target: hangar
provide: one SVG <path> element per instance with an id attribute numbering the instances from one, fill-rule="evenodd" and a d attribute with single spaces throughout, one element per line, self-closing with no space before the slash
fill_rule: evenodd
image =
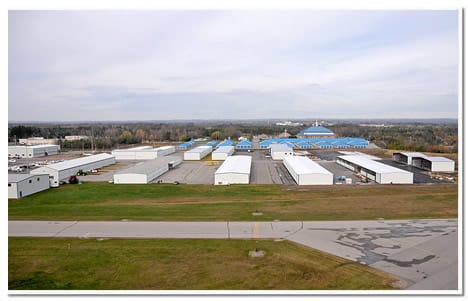
<path id="1" fill-rule="evenodd" d="M 202 159 L 212 152 L 212 146 L 202 145 L 204 146 L 199 146 L 195 148 L 184 152 L 184 160 L 200 160 Z"/>
<path id="2" fill-rule="evenodd" d="M 79 170 L 83 170 L 84 171 L 101 168 L 110 165 L 115 164 L 115 157 L 111 155 L 106 153 L 94 155 L 89 156 L 65 161 L 40 167 L 31 171 L 30 174 L 49 174 L 50 187 L 58 187 L 61 181 L 67 181 L 71 175 L 76 175 Z"/>
<path id="3" fill-rule="evenodd" d="M 293 156 L 294 154 L 293 148 L 289 146 L 286 144 L 271 144 L 270 147 L 271 156 L 273 160 L 284 160 L 282 159 L 288 156 Z"/>
<path id="4" fill-rule="evenodd" d="M 342 156 L 337 156 L 337 163 L 359 174 L 369 180 L 375 181 L 380 184 L 413 184 L 413 173 L 396 168 L 379 162 L 377 162 L 363 156 L 357 155 L 346 155 Z"/>
<path id="5" fill-rule="evenodd" d="M 156 158 L 156 159 L 143 162 L 114 174 L 113 178 L 114 184 L 146 184 L 173 168 L 174 168 L 182 162 L 181 158 L 177 156 L 166 156 L 164 157 Z"/>
<path id="6" fill-rule="evenodd" d="M 283 160 L 284 165 L 294 179 L 298 185 L 333 185 L 333 174 L 315 162 L 310 159 L 306 157 L 298 156 L 286 156 Z"/>
<path id="7" fill-rule="evenodd" d="M 60 146 L 51 144 L 46 144 L 42 145 L 34 145 L 30 146 L 26 145 L 14 145 L 8 146 L 8 157 L 29 158 L 38 157 L 58 154 L 60 150 Z"/>
<path id="8" fill-rule="evenodd" d="M 421 169 L 427 170 L 433 172 L 454 172 L 455 168 L 455 163 L 453 160 L 443 157 L 436 157 L 428 156 L 424 154 L 416 152 L 397 152 L 393 154 L 393 159 L 394 161 L 414 166 Z"/>
<path id="9" fill-rule="evenodd" d="M 234 146 L 219 146 L 217 149 L 212 152 L 212 160 L 217 160 L 221 161 L 226 160 L 227 157 L 230 156 L 234 153 Z"/>
<path id="10" fill-rule="evenodd" d="M 164 146 L 156 148 L 152 148 L 151 146 L 141 146 L 133 148 L 125 149 L 117 149 L 112 151 L 112 155 L 115 156 L 115 160 L 151 160 L 163 156 L 170 154 L 175 152 L 175 146 Z"/>
<path id="11" fill-rule="evenodd" d="M 402 163 L 409 165 L 412 165 L 412 159 L 415 157 L 423 157 L 427 156 L 423 154 L 418 152 L 397 152 L 392 154 L 394 155 L 392 156 L 393 160 L 394 161 Z"/>
<path id="12" fill-rule="evenodd" d="M 49 189 L 49 174 L 8 174 L 8 199 L 18 199 L 44 190 Z"/>
<path id="13" fill-rule="evenodd" d="M 250 184 L 250 178 L 252 157 L 248 156 L 238 155 L 240 156 L 228 156 L 226 159 L 216 171 L 215 174 L 215 185 L 243 184 Z"/>
<path id="14" fill-rule="evenodd" d="M 316 125 L 314 125 L 299 132 L 298 137 L 303 138 L 312 138 L 317 137 L 315 138 L 322 137 L 335 137 L 335 133 L 329 129 L 318 124 L 317 120 L 315 124 Z"/>

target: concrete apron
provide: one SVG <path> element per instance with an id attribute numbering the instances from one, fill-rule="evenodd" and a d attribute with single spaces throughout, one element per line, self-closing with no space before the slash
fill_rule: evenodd
<path id="1" fill-rule="evenodd" d="M 457 219 L 446 219 L 442 220 L 406 220 L 350 221 L 276 222 L 153 222 L 119 221 L 115 222 L 59 221 L 9 221 L 9 236 L 66 237 L 93 238 L 198 238 L 221 239 L 285 239 L 344 258 L 364 264 L 391 274 L 400 279 L 399 285 L 403 288 L 418 290 L 456 290 L 458 285 L 458 268 Z"/>

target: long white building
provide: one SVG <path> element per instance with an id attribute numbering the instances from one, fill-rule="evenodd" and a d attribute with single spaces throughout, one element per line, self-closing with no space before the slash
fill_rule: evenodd
<path id="1" fill-rule="evenodd" d="M 242 184 L 250 184 L 250 179 L 252 156 L 247 156 L 237 155 L 235 156 L 228 156 L 226 159 L 216 171 L 215 176 L 214 184 L 217 185 Z"/>
<path id="2" fill-rule="evenodd" d="M 413 184 L 413 173 L 403 170 L 378 162 L 377 162 L 365 157 L 357 155 L 347 155 L 343 156 L 337 156 L 337 163 L 345 167 L 366 178 L 366 179 L 374 181 L 381 184 Z"/>
<path id="3" fill-rule="evenodd" d="M 283 160 L 285 157 L 294 155 L 294 152 L 292 148 L 285 144 L 271 144 L 270 147 L 271 156 L 273 160 Z"/>
<path id="4" fill-rule="evenodd" d="M 8 199 L 18 199 L 44 190 L 49 189 L 49 174 L 8 174 Z"/>
<path id="5" fill-rule="evenodd" d="M 115 164 L 115 157 L 111 155 L 106 153 L 99 154 L 70 160 L 53 164 L 43 166 L 33 170 L 29 173 L 34 174 L 49 174 L 50 187 L 59 187 L 60 182 L 68 180 L 70 176 L 75 175 L 80 170 L 84 171 L 101 168 L 110 165 Z"/>
<path id="6" fill-rule="evenodd" d="M 12 145 L 8 146 L 8 157 L 28 158 L 39 157 L 58 154 L 60 150 L 60 146 L 51 144 L 46 144 L 42 145 Z"/>
<path id="7" fill-rule="evenodd" d="M 156 148 L 152 148 L 151 146 L 142 146 L 126 149 L 116 149 L 112 151 L 112 155 L 115 156 L 116 160 L 152 160 L 175 152 L 175 146 L 164 146 Z"/>
<path id="8" fill-rule="evenodd" d="M 208 146 L 204 145 L 203 146 L 199 146 L 190 150 L 184 152 L 184 160 L 201 160 L 212 152 L 212 146 Z"/>
<path id="9" fill-rule="evenodd" d="M 455 163 L 453 160 L 443 157 L 436 157 L 430 156 L 417 152 L 397 152 L 393 154 L 393 159 L 394 161 L 414 166 L 421 169 L 427 170 L 433 172 L 454 172 L 455 168 Z"/>
<path id="10" fill-rule="evenodd" d="M 221 161 L 227 160 L 226 159 L 227 157 L 233 155 L 234 151 L 234 146 L 221 146 L 212 152 L 212 160 Z"/>
<path id="11" fill-rule="evenodd" d="M 284 165 L 294 179 L 298 185 L 333 185 L 333 174 L 315 162 L 310 159 L 306 157 L 296 156 L 286 156 L 283 160 Z"/>
<path id="12" fill-rule="evenodd" d="M 181 158 L 177 156 L 164 156 L 166 157 L 156 158 L 156 159 L 143 162 L 114 174 L 113 178 L 114 184 L 146 184 L 152 181 L 166 172 L 171 169 L 174 168 L 182 162 Z"/>

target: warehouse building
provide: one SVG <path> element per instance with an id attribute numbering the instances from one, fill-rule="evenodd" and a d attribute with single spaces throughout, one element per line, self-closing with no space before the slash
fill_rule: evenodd
<path id="1" fill-rule="evenodd" d="M 273 160 L 284 160 L 282 159 L 288 156 L 293 156 L 294 154 L 293 148 L 290 146 L 286 144 L 271 144 L 270 147 L 271 156 Z"/>
<path id="2" fill-rule="evenodd" d="M 234 151 L 234 146 L 221 146 L 212 152 L 212 160 L 217 160 L 222 161 L 226 160 L 227 157 L 233 155 Z"/>
<path id="3" fill-rule="evenodd" d="M 175 146 L 164 146 L 156 148 L 152 148 L 151 146 L 141 146 L 133 148 L 125 149 L 117 149 L 112 151 L 112 155 L 115 156 L 115 160 L 152 160 L 175 152 Z"/>
<path id="4" fill-rule="evenodd" d="M 8 199 L 17 199 L 28 196 L 41 191 L 49 189 L 49 174 L 8 174 Z"/>
<path id="5" fill-rule="evenodd" d="M 436 157 L 428 156 L 424 154 L 416 152 L 398 152 L 393 154 L 393 160 L 397 162 L 403 163 L 409 165 L 425 170 L 433 172 L 455 172 L 455 163 L 453 160 L 443 157 Z"/>
<path id="6" fill-rule="evenodd" d="M 40 145 L 51 144 L 55 145 L 59 144 L 59 139 L 55 138 L 47 138 L 47 139 L 43 137 L 32 137 L 28 138 L 23 138 L 19 139 L 19 144 L 30 145 Z"/>
<path id="7" fill-rule="evenodd" d="M 357 155 L 346 155 L 342 156 L 337 156 L 337 163 L 347 168 L 364 177 L 368 180 L 374 181 L 380 184 L 413 184 L 413 173 L 396 168 L 379 162 L 377 162 L 363 156 Z"/>
<path id="8" fill-rule="evenodd" d="M 252 157 L 239 155 L 240 156 L 230 156 L 226 158 L 226 159 L 216 171 L 214 184 L 217 185 L 243 184 L 250 184 L 250 178 Z"/>
<path id="9" fill-rule="evenodd" d="M 109 154 L 103 153 L 100 154 L 84 157 L 65 161 L 40 167 L 36 169 L 31 171 L 31 174 L 49 174 L 50 187 L 58 187 L 61 182 L 68 181 L 69 177 L 76 174 L 80 170 L 86 171 L 101 168 L 110 165 L 115 164 L 115 157 Z"/>
<path id="10" fill-rule="evenodd" d="M 28 158 L 39 157 L 58 154 L 60 150 L 60 145 L 47 144 L 45 145 L 34 145 L 30 146 L 26 145 L 14 145 L 8 146 L 8 157 Z"/>
<path id="11" fill-rule="evenodd" d="M 212 152 L 212 146 L 208 146 L 204 145 L 205 146 L 199 146 L 193 149 L 184 152 L 184 160 L 201 160 Z"/>
<path id="12" fill-rule="evenodd" d="M 285 156 L 283 160 L 284 165 L 294 179 L 298 185 L 333 185 L 333 174 L 315 162 L 310 159 L 306 157 L 298 156 Z"/>
<path id="13" fill-rule="evenodd" d="M 182 162 L 181 158 L 176 156 L 166 156 L 144 162 L 143 162 L 114 174 L 113 178 L 114 184 L 147 184 L 168 171 L 174 168 Z"/>

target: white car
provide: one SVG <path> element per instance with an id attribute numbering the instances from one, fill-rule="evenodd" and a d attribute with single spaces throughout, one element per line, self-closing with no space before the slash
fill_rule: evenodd
<path id="1" fill-rule="evenodd" d="M 16 159 L 9 159 L 8 162 L 12 163 L 16 163 Z"/>

